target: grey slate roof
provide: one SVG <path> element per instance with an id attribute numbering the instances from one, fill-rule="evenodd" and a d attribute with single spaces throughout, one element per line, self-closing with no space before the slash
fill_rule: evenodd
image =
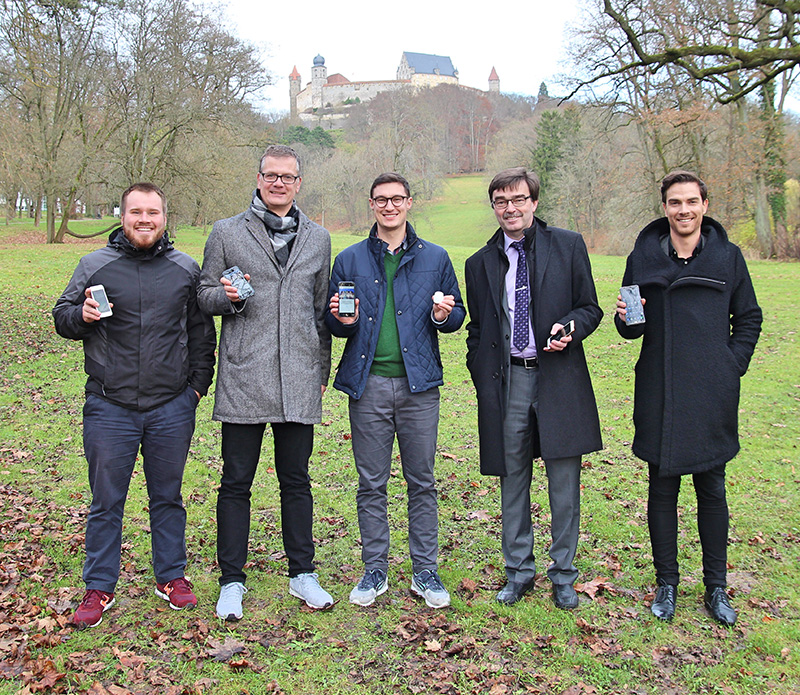
<path id="1" fill-rule="evenodd" d="M 456 76 L 456 71 L 449 56 L 441 56 L 429 54 L 408 52 L 404 52 L 407 62 L 416 74 L 438 74 L 446 76 Z"/>

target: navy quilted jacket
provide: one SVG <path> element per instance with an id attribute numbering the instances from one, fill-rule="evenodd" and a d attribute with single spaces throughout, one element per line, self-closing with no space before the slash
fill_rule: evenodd
<path id="1" fill-rule="evenodd" d="M 405 368 L 411 392 L 422 392 L 443 384 L 443 378 L 437 331 L 452 332 L 460 329 L 465 317 L 465 311 L 453 267 L 445 249 L 418 238 L 409 223 L 407 229 L 408 248 L 402 258 L 393 284 L 397 325 Z M 364 390 L 374 356 L 386 301 L 386 284 L 383 257 L 388 245 L 377 237 L 377 229 L 374 225 L 368 238 L 343 250 L 335 259 L 329 289 L 329 298 L 338 291 L 338 283 L 344 280 L 354 282 L 356 296 L 359 300 L 359 320 L 353 325 L 342 325 L 328 310 L 326 324 L 333 335 L 348 338 L 337 372 L 334 387 L 356 399 L 360 398 Z M 455 306 L 443 324 L 435 324 L 431 314 L 433 306 L 432 295 L 438 290 L 455 297 Z"/>

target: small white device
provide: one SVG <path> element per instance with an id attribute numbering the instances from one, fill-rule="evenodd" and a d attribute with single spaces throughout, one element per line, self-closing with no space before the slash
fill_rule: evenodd
<path id="1" fill-rule="evenodd" d="M 113 314 L 104 285 L 100 284 L 89 287 L 91 297 L 99 304 L 97 308 L 100 313 L 101 318 L 112 316 Z"/>

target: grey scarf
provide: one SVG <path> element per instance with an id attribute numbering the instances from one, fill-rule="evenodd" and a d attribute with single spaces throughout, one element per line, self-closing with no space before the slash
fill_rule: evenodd
<path id="1" fill-rule="evenodd" d="M 251 209 L 263 222 L 280 265 L 284 267 L 288 260 L 292 245 L 296 237 L 299 220 L 299 212 L 294 202 L 287 217 L 281 217 L 268 210 L 260 196 L 257 188 L 253 194 Z"/>

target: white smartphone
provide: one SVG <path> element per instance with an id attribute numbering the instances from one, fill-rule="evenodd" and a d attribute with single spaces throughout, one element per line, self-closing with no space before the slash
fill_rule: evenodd
<path id="1" fill-rule="evenodd" d="M 555 340 L 559 340 L 575 332 L 575 323 L 572 319 L 567 325 L 560 329 L 557 333 L 553 334 L 548 337 L 546 346 L 549 350 L 551 341 Z"/>
<path id="2" fill-rule="evenodd" d="M 100 318 L 111 317 L 113 313 L 103 284 L 91 286 L 89 290 L 92 298 L 100 305 L 97 307 L 100 312 Z"/>
<path id="3" fill-rule="evenodd" d="M 643 306 L 641 300 L 640 290 L 638 285 L 631 285 L 629 286 L 624 286 L 620 288 L 620 294 L 622 301 L 626 303 L 626 311 L 625 324 L 630 325 L 640 324 L 646 322 Z"/>

